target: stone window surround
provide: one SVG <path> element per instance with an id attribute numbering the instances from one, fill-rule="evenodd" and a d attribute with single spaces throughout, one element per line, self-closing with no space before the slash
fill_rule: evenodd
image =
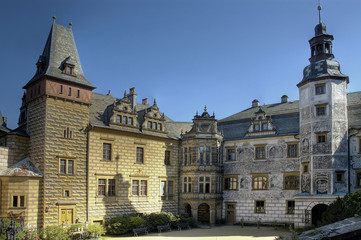
<path id="1" fill-rule="evenodd" d="M 25 194 L 12 194 L 10 195 L 11 199 L 11 200 L 9 208 L 18 209 L 22 208 L 20 209 L 26 208 L 26 200 L 27 198 Z M 23 206 L 21 206 L 21 198 L 23 198 Z M 15 197 L 17 199 L 16 201 L 18 202 L 14 202 Z M 16 204 L 16 206 L 13 205 Z"/>
<path id="2" fill-rule="evenodd" d="M 224 175 L 224 190 L 227 191 L 237 191 L 238 189 L 238 175 Z M 227 183 L 228 181 L 228 185 Z M 234 185 L 235 183 L 235 187 Z"/>
<path id="3" fill-rule="evenodd" d="M 131 190 L 130 192 L 131 196 L 142 197 L 147 197 L 148 195 L 148 178 L 141 177 L 139 178 L 132 178 L 131 181 Z M 137 191 L 135 191 L 135 187 L 137 187 Z M 137 182 L 137 185 L 134 185 L 135 182 Z M 133 193 L 138 192 L 135 194 Z"/>
<path id="4" fill-rule="evenodd" d="M 315 106 L 315 116 L 319 117 L 322 116 L 327 116 L 327 104 L 318 104 L 316 105 Z"/>
<path id="5" fill-rule="evenodd" d="M 269 174 L 267 173 L 258 173 L 256 174 L 252 174 L 252 190 L 258 191 L 261 190 L 268 190 L 268 182 Z M 259 185 L 258 183 L 256 187 L 255 184 L 255 180 L 259 179 L 258 178 L 265 178 L 265 182 L 264 179 L 261 180 L 261 182 L 262 186 L 257 186 Z"/>
<path id="6" fill-rule="evenodd" d="M 287 142 L 287 158 L 298 158 L 299 156 L 299 143 L 297 142 Z M 290 149 L 291 151 L 293 150 L 289 148 L 291 147 L 289 146 L 294 146 L 292 145 L 296 145 L 295 150 L 296 150 L 296 154 L 294 156 L 290 154 Z"/>
<path id="7" fill-rule="evenodd" d="M 260 145 L 254 145 L 255 151 L 254 159 L 257 160 L 266 160 L 267 156 L 266 155 L 266 144 L 262 144 Z"/>
<path id="8" fill-rule="evenodd" d="M 183 193 L 191 193 L 192 191 L 192 177 L 188 176 L 184 176 L 183 179 Z"/>
<path id="9" fill-rule="evenodd" d="M 236 147 L 226 147 L 226 161 L 230 162 L 235 161 L 237 160 L 236 151 Z M 232 157 L 231 158 L 231 159 L 228 158 Z"/>
<path id="10" fill-rule="evenodd" d="M 152 121 L 148 120 L 147 123 L 147 128 L 151 130 L 158 131 L 163 131 L 164 127 L 163 129 L 163 124 L 161 122 L 153 120 Z"/>
<path id="11" fill-rule="evenodd" d="M 203 176 L 198 176 L 198 192 L 201 193 L 205 194 L 206 193 L 211 193 L 211 177 L 210 175 L 206 176 L 208 175 L 201 175 Z M 210 180 L 208 181 L 207 182 L 207 177 Z M 203 178 L 203 181 L 201 181 L 201 178 Z M 202 188 L 202 192 L 201 189 L 201 187 Z M 202 187 L 201 186 L 202 184 Z"/>
<path id="12" fill-rule="evenodd" d="M 315 95 L 321 95 L 326 93 L 326 84 L 324 83 L 320 83 L 322 84 L 315 84 Z"/>
<path id="13" fill-rule="evenodd" d="M 293 215 L 294 215 L 295 209 L 295 200 L 286 200 L 286 214 Z M 292 205 L 294 206 L 289 206 Z"/>
<path id="14" fill-rule="evenodd" d="M 135 152 L 136 154 L 136 159 L 135 163 L 138 164 L 145 164 L 145 147 L 143 146 L 136 146 Z"/>
<path id="15" fill-rule="evenodd" d="M 175 187 L 176 183 L 175 178 L 161 178 L 160 181 L 160 199 L 163 201 L 167 201 L 165 200 L 172 201 L 173 201 L 175 197 Z M 164 195 L 162 195 L 162 185 L 163 181 L 165 183 L 164 188 L 165 188 Z M 172 182 L 172 187 L 170 192 L 169 186 L 169 182 Z"/>
<path id="16" fill-rule="evenodd" d="M 328 132 L 318 132 L 320 133 L 315 133 L 316 135 L 316 143 L 319 144 L 327 144 L 327 136 Z"/>
<path id="17" fill-rule="evenodd" d="M 103 141 L 103 148 L 102 161 L 112 161 L 113 157 L 113 142 L 105 141 Z M 109 153 L 104 152 L 106 151 L 109 152 Z M 108 148 L 109 146 L 109 150 Z"/>
<path id="18" fill-rule="evenodd" d="M 283 190 L 299 190 L 300 185 L 300 181 L 299 172 L 284 172 L 283 175 Z M 287 187 L 286 181 L 287 180 L 285 179 L 289 177 L 294 177 L 298 177 L 298 182 L 295 178 L 295 181 L 297 181 L 297 183 L 295 187 Z"/>
<path id="19" fill-rule="evenodd" d="M 76 163 L 75 159 L 77 158 L 66 157 L 62 157 L 60 156 L 56 158 L 58 158 L 59 172 L 58 170 L 60 176 L 61 175 L 75 175 L 76 169 Z M 63 173 L 61 173 L 61 161 L 64 161 L 65 159 L 65 172 Z M 69 163 L 67 162 L 71 161 L 73 162 L 73 166 L 72 173 L 69 173 L 69 167 L 68 169 Z"/>
<path id="20" fill-rule="evenodd" d="M 344 183 L 345 181 L 345 171 L 335 171 L 335 179 L 336 183 Z M 338 178 L 340 177 L 341 179 Z"/>
<path id="21" fill-rule="evenodd" d="M 260 214 L 264 214 L 266 213 L 265 209 L 266 211 L 266 200 L 254 200 L 254 213 Z"/>
<path id="22" fill-rule="evenodd" d="M 192 157 L 192 147 L 188 146 L 184 146 L 183 149 L 183 164 L 184 166 L 191 165 Z"/>
<path id="23" fill-rule="evenodd" d="M 98 175 L 96 181 L 97 187 L 96 196 L 99 197 L 115 197 L 117 194 L 117 184 L 116 177 L 115 175 L 111 176 Z M 105 190 L 105 195 L 99 194 L 99 180 L 105 180 L 105 185 L 104 183 Z M 114 180 L 114 195 L 109 195 L 109 180 Z"/>
<path id="24" fill-rule="evenodd" d="M 172 165 L 172 154 L 171 150 L 165 150 L 164 163 L 165 166 L 169 166 Z"/>

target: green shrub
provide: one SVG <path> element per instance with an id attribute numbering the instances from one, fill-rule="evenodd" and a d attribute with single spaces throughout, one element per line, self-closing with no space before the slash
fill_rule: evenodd
<path id="1" fill-rule="evenodd" d="M 168 213 L 164 213 L 163 212 L 159 213 L 153 213 L 147 214 L 143 216 L 144 220 L 144 226 L 150 231 L 155 231 L 157 230 L 157 226 L 162 225 L 166 225 L 171 223 L 171 218 Z"/>
<path id="2" fill-rule="evenodd" d="M 100 237 L 100 236 L 105 234 L 106 233 L 105 229 L 102 225 L 96 224 L 92 224 L 88 226 L 86 230 L 87 230 L 89 237 Z"/>
<path id="3" fill-rule="evenodd" d="M 320 224 L 321 226 L 329 224 L 335 222 L 340 221 L 347 218 L 361 215 L 361 191 L 356 191 L 358 192 L 346 194 L 343 198 L 339 198 L 339 197 L 332 203 L 328 206 L 327 210 L 322 214 L 322 219 Z"/>
<path id="4" fill-rule="evenodd" d="M 66 229 L 65 229 L 61 226 L 57 226 L 53 225 L 55 226 L 48 226 L 42 229 L 41 234 L 43 236 L 42 239 L 45 240 L 68 240 L 70 239 L 70 235 L 68 233 Z"/>
<path id="5" fill-rule="evenodd" d="M 113 218 L 106 222 L 106 230 L 108 234 L 115 235 L 119 235 L 124 234 L 131 231 L 134 228 L 138 228 L 143 226 L 143 224 L 144 220 L 140 217 L 137 216 L 133 214 L 129 214 L 131 215 L 124 215 L 116 217 Z"/>
<path id="6" fill-rule="evenodd" d="M 26 233 L 26 231 L 20 231 L 21 227 L 21 224 L 19 222 L 15 222 L 16 227 L 18 230 L 16 239 L 19 240 L 25 239 Z M 0 240 L 5 240 L 6 238 L 6 231 L 9 226 L 11 222 L 11 220 L 7 218 L 4 218 L 4 224 L 3 228 L 4 230 L 3 234 L 0 235 Z"/>

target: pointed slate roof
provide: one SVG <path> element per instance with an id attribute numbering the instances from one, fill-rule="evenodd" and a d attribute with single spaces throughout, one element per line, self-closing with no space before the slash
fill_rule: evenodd
<path id="1" fill-rule="evenodd" d="M 40 171 L 35 165 L 29 157 L 28 157 L 0 172 L 0 176 L 20 176 L 39 177 L 43 177 L 42 173 Z"/>
<path id="2" fill-rule="evenodd" d="M 67 81 L 87 86 L 88 87 L 95 88 L 86 78 L 84 75 L 78 53 L 73 34 L 72 29 L 65 27 L 54 22 L 52 26 L 46 43 L 42 54 L 39 58 L 37 65 L 39 64 L 43 65 L 42 71 L 36 73 L 32 79 L 22 88 L 26 88 L 34 82 L 44 76 L 48 76 L 58 78 Z M 74 76 L 62 73 L 63 63 L 74 65 Z"/>

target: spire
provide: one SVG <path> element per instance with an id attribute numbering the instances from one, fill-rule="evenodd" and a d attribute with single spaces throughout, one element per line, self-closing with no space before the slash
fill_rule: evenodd
<path id="1" fill-rule="evenodd" d="M 317 2 L 319 3 L 318 7 L 319 17 L 319 24 L 321 24 L 321 9 L 322 9 L 320 4 L 320 0 Z"/>
<path id="2" fill-rule="evenodd" d="M 53 16 L 53 23 L 46 43 L 43 52 L 39 58 L 39 60 L 36 64 L 38 68 L 35 74 L 31 80 L 24 86 L 25 90 L 30 85 L 39 79 L 45 76 L 51 77 L 82 85 L 94 89 L 93 85 L 88 81 L 84 75 L 74 38 L 73 33 L 71 29 L 55 23 L 56 18 L 57 17 Z M 71 67 L 71 73 L 65 72 L 66 68 L 70 63 Z"/>

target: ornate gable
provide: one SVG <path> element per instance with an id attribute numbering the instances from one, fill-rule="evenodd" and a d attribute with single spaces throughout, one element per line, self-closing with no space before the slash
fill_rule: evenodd
<path id="1" fill-rule="evenodd" d="M 122 99 L 119 99 L 112 104 L 114 105 L 109 106 L 108 117 L 109 125 L 116 126 L 127 127 L 136 128 L 140 127 L 137 119 L 138 115 L 137 114 L 133 109 L 130 101 L 127 97 L 126 91 Z"/>
<path id="2" fill-rule="evenodd" d="M 159 132 L 164 132 L 165 134 L 165 122 L 166 122 L 164 114 L 160 112 L 156 102 L 156 100 L 154 100 L 154 105 L 144 110 L 144 113 L 142 121 L 142 130 L 147 130 Z"/>
<path id="3" fill-rule="evenodd" d="M 272 120 L 270 116 L 267 116 L 265 112 L 263 111 L 261 107 L 259 107 L 259 111 L 255 112 L 255 117 L 251 120 L 251 124 L 247 131 L 246 136 L 256 136 L 269 135 L 276 134 L 276 129 L 274 125 L 272 124 Z"/>

